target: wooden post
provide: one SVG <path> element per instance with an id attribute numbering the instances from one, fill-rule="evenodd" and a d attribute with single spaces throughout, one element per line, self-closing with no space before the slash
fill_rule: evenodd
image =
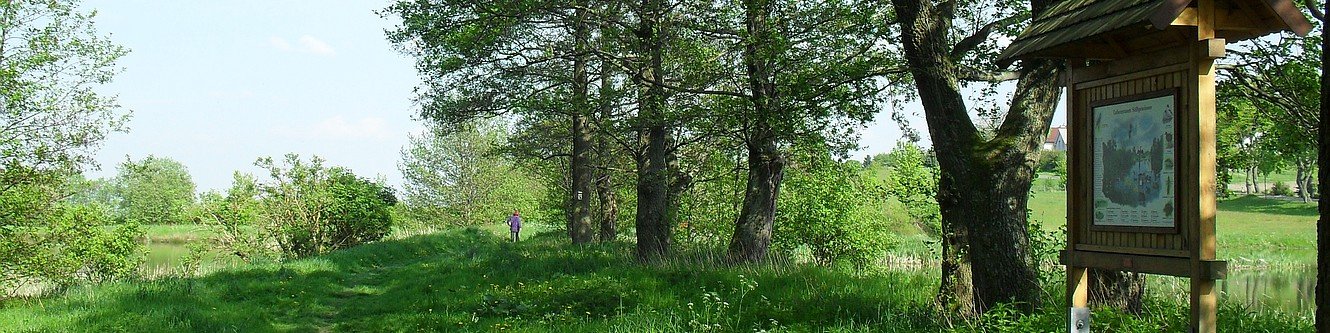
<path id="1" fill-rule="evenodd" d="M 1217 293 L 1214 278 L 1206 274 L 1204 262 L 1214 260 L 1216 255 L 1215 222 L 1215 129 L 1216 113 L 1215 88 L 1215 60 L 1223 56 L 1224 40 L 1216 39 L 1215 24 L 1216 9 L 1214 0 L 1198 0 L 1197 15 L 1197 41 L 1192 48 L 1193 69 L 1196 80 L 1188 95 L 1194 106 L 1195 116 L 1185 127 L 1195 131 L 1188 140 L 1197 140 L 1197 149 L 1189 153 L 1194 153 L 1198 189 L 1198 211 L 1188 218 L 1195 218 L 1199 228 L 1191 248 L 1192 271 L 1190 303 L 1192 332 L 1205 333 L 1216 332 Z"/>
<path id="2" fill-rule="evenodd" d="M 1087 162 L 1082 157 L 1083 147 L 1090 147 L 1083 138 L 1089 138 L 1082 130 L 1072 134 L 1079 136 L 1071 139 L 1067 156 L 1068 161 L 1067 200 L 1070 208 L 1067 212 L 1067 247 L 1065 251 L 1067 268 L 1067 289 L 1066 296 L 1069 309 L 1068 324 L 1068 332 L 1080 332 L 1089 331 L 1088 284 L 1088 269 L 1073 264 L 1076 250 L 1074 244 L 1078 244 L 1080 231 L 1089 222 L 1080 220 L 1080 215 L 1073 210 L 1085 205 L 1085 197 L 1082 193 L 1084 184 L 1080 180 L 1085 177 L 1082 173 L 1088 170 L 1085 166 Z M 1071 79 L 1076 71 L 1087 66 L 1084 60 L 1070 59 L 1063 79 L 1066 89 L 1067 111 L 1067 120 L 1071 128 L 1088 128 L 1087 119 L 1081 114 L 1073 114 L 1076 90 L 1075 82 Z M 1083 329 L 1077 325 L 1084 325 Z"/>

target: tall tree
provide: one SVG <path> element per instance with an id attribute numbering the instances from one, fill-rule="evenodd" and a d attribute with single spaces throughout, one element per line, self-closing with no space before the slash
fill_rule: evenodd
<path id="1" fill-rule="evenodd" d="M 540 191 L 531 177 L 514 166 L 512 162 L 500 154 L 499 149 L 506 144 L 506 124 L 492 120 L 476 120 L 459 130 L 449 132 L 441 130 L 438 126 L 426 126 L 429 130 L 418 136 L 412 135 L 407 146 L 401 150 L 402 157 L 398 167 L 405 180 L 403 185 L 405 206 L 417 219 L 443 222 L 452 225 L 473 225 L 498 222 L 507 213 L 515 209 L 531 211 Z"/>
<path id="2" fill-rule="evenodd" d="M 1224 66 L 1221 97 L 1244 100 L 1254 108 L 1257 117 L 1274 124 L 1293 124 L 1297 126 L 1269 126 L 1257 132 L 1255 151 L 1259 156 L 1258 162 L 1247 165 L 1249 170 L 1267 172 L 1279 169 L 1286 165 L 1294 166 L 1296 173 L 1296 185 L 1304 202 L 1309 201 L 1316 138 L 1315 127 L 1317 123 L 1320 97 L 1318 77 L 1321 38 L 1315 35 L 1303 37 L 1290 35 L 1275 39 L 1257 39 L 1247 43 L 1247 47 L 1233 51 L 1235 64 Z M 1249 182 L 1255 176 L 1249 173 Z"/>
<path id="3" fill-rule="evenodd" d="M 1016 1 L 934 1 L 892 0 L 901 28 L 903 49 L 924 111 L 940 170 L 938 201 L 941 210 L 943 261 L 939 300 L 963 314 L 981 313 L 1001 302 L 1015 302 L 1019 308 L 1029 311 L 1040 304 L 1040 288 L 1031 255 L 1026 212 L 1034 164 L 1060 94 L 1057 84 L 1061 66 L 1059 62 L 1044 60 L 1022 60 L 1015 75 L 1017 81 L 1008 111 L 990 138 L 986 138 L 975 125 L 960 89 L 960 82 L 983 73 L 984 66 L 965 61 L 980 55 L 981 44 L 992 43 L 994 32 L 1014 34 L 1018 25 L 1048 8 L 1054 1 L 1032 0 L 1028 13 Z M 965 27 L 971 34 L 959 33 L 954 21 L 965 22 L 964 18 L 1001 17 L 980 26 Z"/>
<path id="4" fill-rule="evenodd" d="M 137 227 L 123 225 L 116 228 L 101 208 L 84 204 L 64 205 L 59 201 L 73 194 L 71 176 L 95 165 L 92 157 L 110 132 L 122 131 L 131 112 L 118 105 L 116 96 L 100 88 L 122 71 L 115 62 L 129 51 L 97 31 L 95 24 L 96 12 L 80 8 L 80 1 L 18 1 L 0 0 L 0 208 L 0 263 L 0 293 L 9 293 L 18 281 L 37 281 L 63 286 L 80 276 L 96 279 L 134 271 L 142 233 Z"/>
<path id="5" fill-rule="evenodd" d="M 662 81 L 664 70 L 665 27 L 661 26 L 672 6 L 667 6 L 665 0 L 642 0 L 636 14 L 639 21 L 633 33 L 637 37 L 634 41 L 635 51 L 642 58 L 633 79 L 641 85 L 638 102 L 638 123 L 643 143 L 643 153 L 637 159 L 637 209 L 636 213 L 637 241 L 636 253 L 639 259 L 649 261 L 661 259 L 669 253 L 672 225 L 668 219 L 669 189 L 668 170 L 666 164 L 668 152 L 667 147 L 671 137 L 664 114 L 666 91 L 659 85 L 649 83 L 653 81 Z"/>
<path id="6" fill-rule="evenodd" d="M 692 3 L 682 4 L 684 11 L 678 15 L 685 34 L 706 46 L 675 52 L 714 61 L 715 65 L 694 69 L 708 79 L 678 83 L 662 80 L 643 80 L 652 86 L 674 93 L 702 96 L 712 104 L 710 118 L 699 122 L 711 124 L 711 132 L 723 126 L 744 145 L 739 148 L 747 160 L 748 177 L 744 197 L 729 246 L 729 258 L 740 261 L 757 261 L 765 258 L 769 246 L 780 185 L 790 146 L 800 143 L 831 143 L 837 152 L 854 143 L 853 128 L 871 118 L 881 86 L 872 78 L 899 72 L 892 61 L 885 58 L 886 38 L 875 20 L 883 16 L 878 6 L 871 2 L 751 0 Z M 697 126 L 696 121 L 692 129 L 706 131 L 707 125 Z"/>
<path id="7" fill-rule="evenodd" d="M 173 159 L 150 155 L 138 161 L 128 160 L 119 165 L 117 180 L 120 207 L 120 211 L 125 220 L 140 224 L 185 224 L 189 219 L 186 212 L 195 202 L 195 185 L 185 166 Z"/>
<path id="8" fill-rule="evenodd" d="M 573 185 L 567 188 L 569 238 L 575 243 L 590 242 L 594 236 L 590 215 L 590 193 L 592 177 L 590 112 L 588 100 L 589 84 L 587 47 L 593 25 L 587 22 L 590 12 L 586 2 L 527 0 L 509 0 L 480 2 L 456 0 L 429 0 L 425 1 L 401 1 L 385 9 L 381 14 L 399 16 L 403 23 L 389 33 L 389 39 L 417 58 L 417 68 L 427 80 L 418 97 L 422 105 L 421 116 L 447 126 L 457 126 L 471 119 L 510 114 L 524 117 L 565 119 L 571 130 L 563 142 L 572 142 L 571 147 L 561 146 L 555 155 L 570 158 L 569 178 Z"/>
<path id="9" fill-rule="evenodd" d="M 129 51 L 97 32 L 92 23 L 97 13 L 80 11 L 78 1 L 2 1 L 0 5 L 0 153 L 0 195 L 21 185 L 42 181 L 58 181 L 62 176 L 54 176 L 53 172 L 75 172 L 93 164 L 92 155 L 110 132 L 123 130 L 130 113 L 119 105 L 116 96 L 99 93 L 96 87 L 110 82 L 122 69 L 115 62 Z"/>
<path id="10" fill-rule="evenodd" d="M 587 22 L 588 12 L 586 1 L 576 1 L 573 5 L 572 32 L 573 46 L 572 55 L 572 107 L 569 111 L 572 122 L 572 153 L 570 160 L 572 187 L 572 199 L 571 216 L 567 226 L 570 238 L 574 244 L 584 244 L 594 240 L 595 233 L 591 215 L 591 199 L 594 173 L 592 166 L 594 162 L 592 155 L 592 128 L 590 123 L 593 110 L 589 101 L 590 80 L 588 74 L 588 63 L 590 59 L 589 44 L 591 25 Z"/>

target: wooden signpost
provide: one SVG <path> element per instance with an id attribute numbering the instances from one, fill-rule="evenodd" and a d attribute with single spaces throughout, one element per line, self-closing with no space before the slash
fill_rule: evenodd
<path id="1" fill-rule="evenodd" d="M 1215 222 L 1215 61 L 1224 56 L 1226 44 L 1286 30 L 1305 35 L 1312 26 L 1290 0 L 1063 0 L 1051 6 L 1003 52 L 999 62 L 1005 66 L 1018 59 L 1052 58 L 1069 60 L 1064 77 L 1071 137 L 1068 153 L 1068 236 L 1063 258 L 1068 274 L 1069 329 L 1073 332 L 1089 332 L 1088 275 L 1089 268 L 1190 277 L 1191 332 L 1215 332 L 1217 293 L 1214 280 L 1224 278 L 1227 263 L 1216 259 Z"/>

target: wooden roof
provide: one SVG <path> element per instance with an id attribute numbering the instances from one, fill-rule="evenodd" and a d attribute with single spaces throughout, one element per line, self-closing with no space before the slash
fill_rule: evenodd
<path id="1" fill-rule="evenodd" d="M 1031 24 L 999 57 L 999 64 L 1005 66 L 1016 60 L 1024 58 L 1091 58 L 1110 59 L 1127 52 L 1139 44 L 1158 43 L 1169 38 L 1157 36 L 1166 32 L 1170 26 L 1195 26 L 1196 8 L 1192 0 L 1063 0 L 1053 5 Z M 1232 41 L 1253 38 L 1282 30 L 1289 30 L 1303 35 L 1312 28 L 1310 23 L 1290 0 L 1216 0 L 1216 36 Z M 1132 44 L 1132 40 L 1152 36 L 1149 42 Z"/>

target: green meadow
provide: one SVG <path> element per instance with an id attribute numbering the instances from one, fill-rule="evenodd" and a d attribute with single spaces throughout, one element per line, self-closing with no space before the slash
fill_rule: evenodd
<path id="1" fill-rule="evenodd" d="M 949 317 L 930 304 L 938 283 L 931 267 L 882 266 L 859 270 L 785 262 L 736 266 L 722 264 L 716 251 L 681 253 L 669 262 L 646 264 L 633 262 L 631 242 L 570 246 L 561 232 L 538 229 L 520 243 L 505 243 L 503 226 L 444 230 L 394 238 L 325 255 L 283 262 L 228 265 L 196 277 L 168 275 L 151 280 L 119 282 L 75 288 L 56 296 L 11 300 L 0 306 L 0 332 L 143 332 L 508 331 L 531 332 L 900 332 L 1023 332 L 1060 330 L 1065 320 L 1060 283 L 1047 286 L 1046 305 L 1032 315 L 1019 315 L 1015 310 L 999 309 L 971 321 Z M 1138 317 L 1103 310 L 1095 312 L 1095 330 L 1122 332 L 1184 331 L 1187 311 L 1171 296 L 1148 297 L 1146 313 Z M 1248 332 L 1281 332 L 1310 330 L 1310 316 L 1221 302 L 1221 327 Z M 1290 241 L 1296 235 L 1270 235 L 1272 240 Z M 1241 207 L 1241 201 L 1225 204 L 1226 208 Z"/>
<path id="2" fill-rule="evenodd" d="M 1314 266 L 1316 245 L 1315 233 L 1318 216 L 1316 204 L 1254 196 L 1239 196 L 1218 201 L 1216 217 L 1216 236 L 1218 240 L 1218 257 L 1242 268 L 1278 266 L 1287 267 Z M 1066 192 L 1060 191 L 1033 192 L 1029 205 L 1032 220 L 1041 224 L 1044 230 L 1057 230 L 1065 225 Z"/>

